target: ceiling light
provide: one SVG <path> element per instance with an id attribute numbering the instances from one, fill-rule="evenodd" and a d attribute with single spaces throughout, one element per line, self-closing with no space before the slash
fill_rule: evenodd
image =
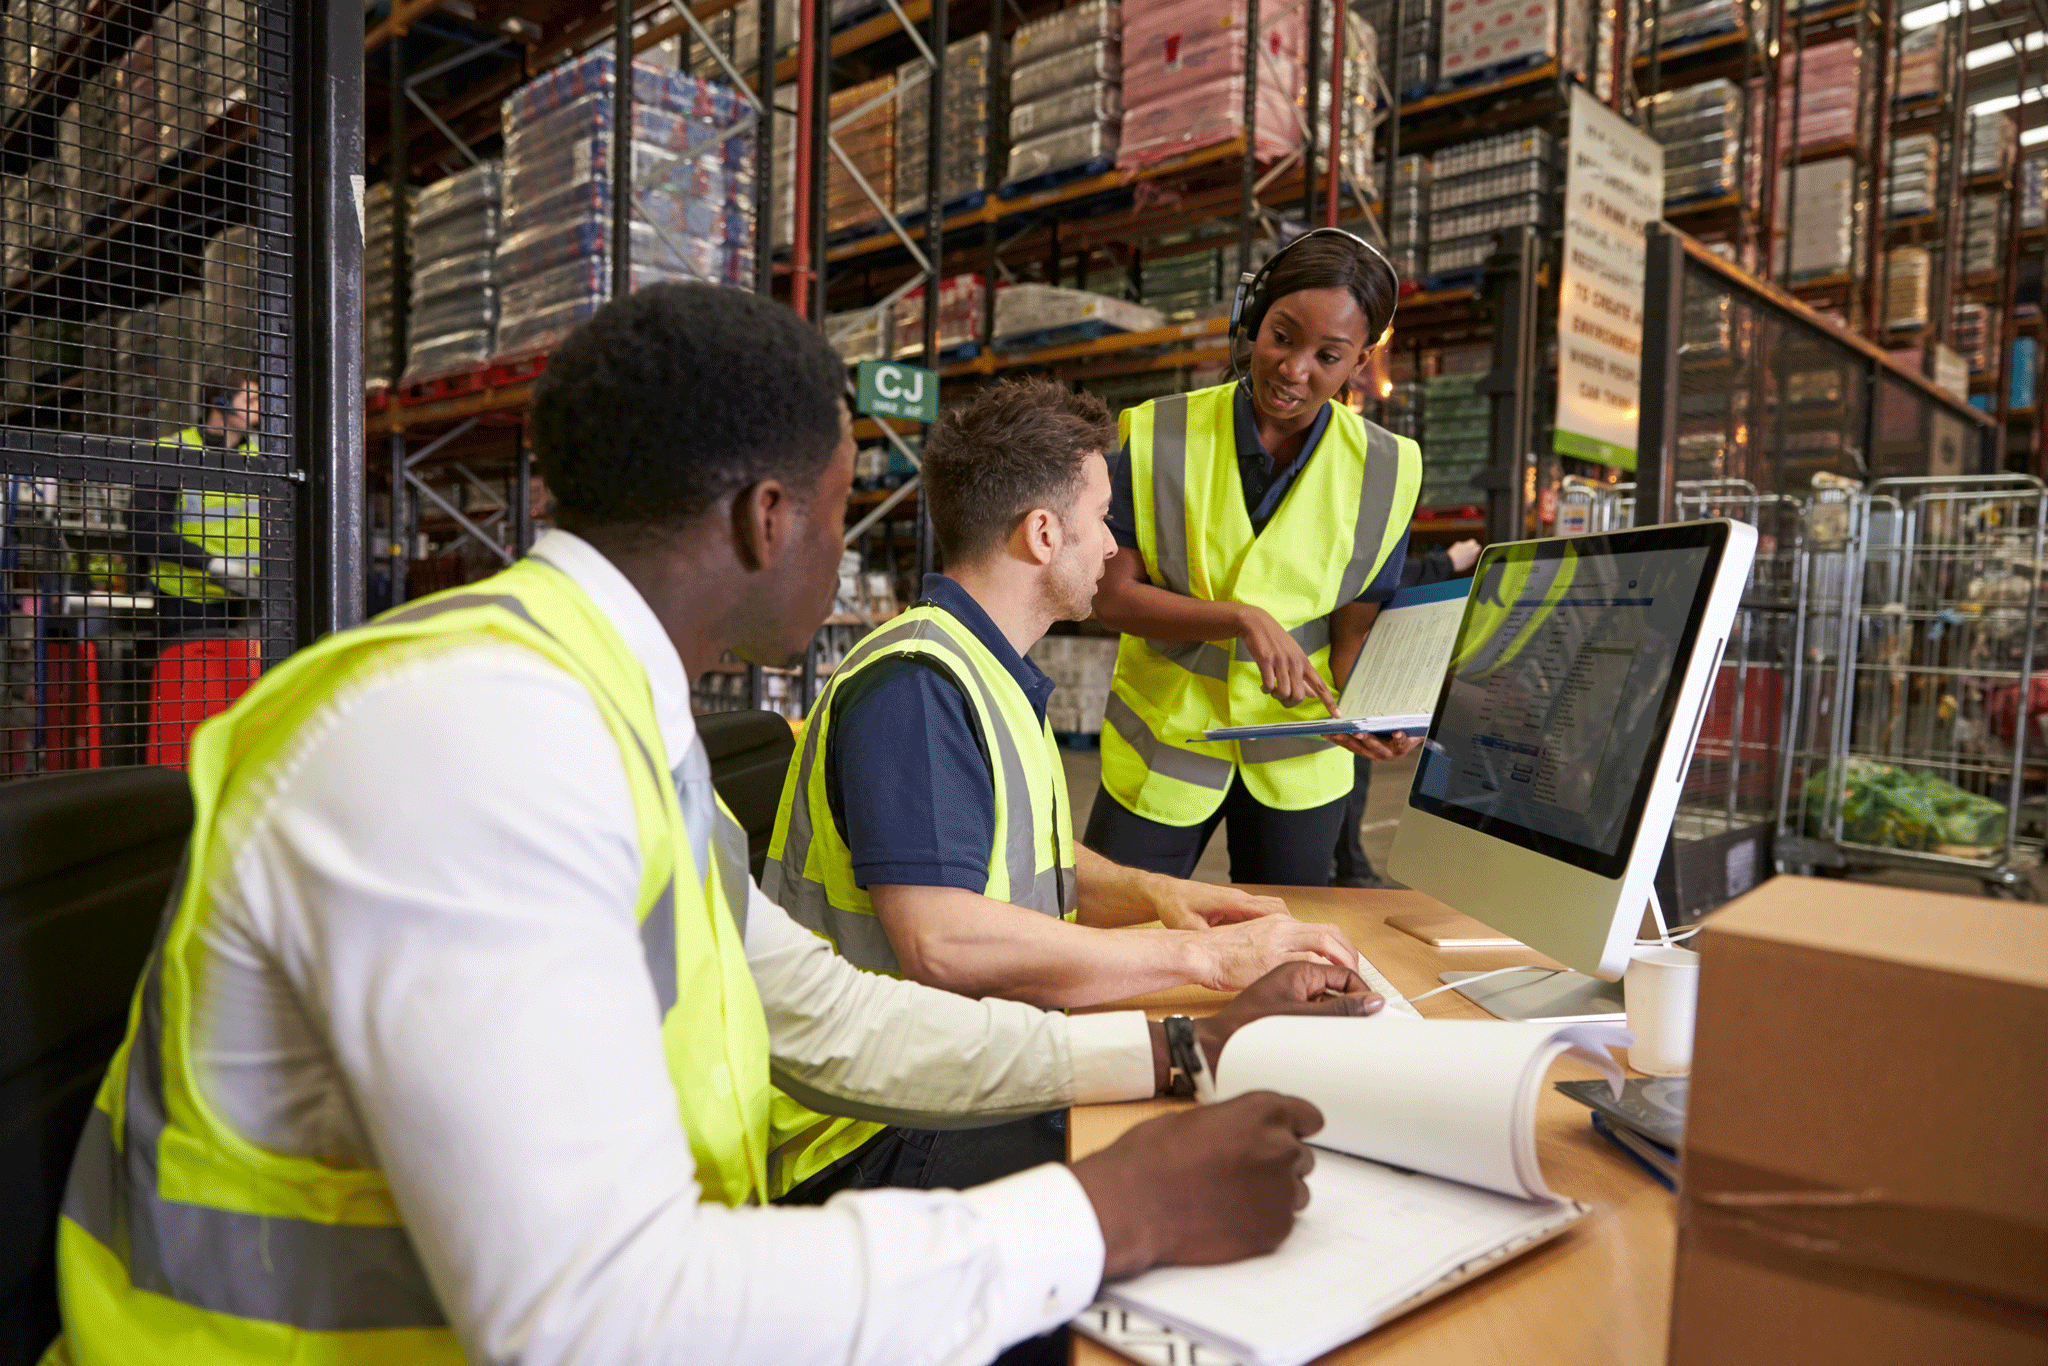
<path id="1" fill-rule="evenodd" d="M 2005 41 L 1998 41 L 1976 49 L 1966 56 L 1965 63 L 1967 69 L 1974 70 L 1994 63 L 2014 59 L 2014 45 Z M 2048 46 L 2048 33 L 2037 32 L 2028 36 L 2020 45 L 2027 52 L 2037 51 Z"/>
<path id="2" fill-rule="evenodd" d="M 2031 146 L 2048 140 L 2048 126 L 2042 126 L 2022 133 L 2019 140 L 2022 146 Z"/>
<path id="3" fill-rule="evenodd" d="M 1961 14 L 1963 7 L 1954 0 L 1941 0 L 1943 2 L 1913 10 L 1900 17 L 1899 24 L 1904 31 L 1913 31 L 1924 28 Z M 1968 7 L 1973 10 L 1983 8 L 1990 0 L 1972 0 Z"/>

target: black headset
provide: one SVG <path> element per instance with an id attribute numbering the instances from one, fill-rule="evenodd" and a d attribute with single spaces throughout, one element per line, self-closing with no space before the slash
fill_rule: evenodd
<path id="1" fill-rule="evenodd" d="M 1336 227 L 1320 227 L 1304 233 L 1273 254 L 1257 272 L 1241 274 L 1232 304 L 1227 339 L 1231 352 L 1233 370 L 1241 370 L 1241 365 L 1236 344 L 1241 330 L 1255 337 L 1271 302 L 1265 297 L 1266 282 L 1274 267 L 1290 252 L 1303 243 L 1317 237 L 1336 237 L 1344 239 L 1362 249 L 1381 264 L 1389 276 L 1392 296 L 1398 308 L 1400 276 L 1383 253 L 1355 233 Z M 1392 321 L 1391 312 L 1388 320 L 1367 343 L 1374 343 Z"/>

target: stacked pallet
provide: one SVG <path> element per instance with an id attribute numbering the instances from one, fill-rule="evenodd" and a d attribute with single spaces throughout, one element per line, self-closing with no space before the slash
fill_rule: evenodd
<path id="1" fill-rule="evenodd" d="M 992 78 L 990 37 L 985 31 L 949 45 L 945 56 L 943 110 L 941 126 L 940 200 L 950 205 L 980 195 L 989 189 L 993 131 L 1003 122 L 1001 91 Z M 906 92 L 898 102 L 896 135 L 895 210 L 899 216 L 923 212 L 927 206 L 929 91 L 921 79 L 927 65 L 920 59 L 900 67 L 895 76 L 897 88 Z"/>
<path id="2" fill-rule="evenodd" d="M 1727 79 L 1719 79 L 1660 93 L 1647 101 L 1654 138 L 1664 147 L 1664 203 L 1673 206 L 1720 198 L 1734 193 L 1740 181 L 1741 124 L 1744 106 L 1740 87 Z"/>
<path id="3" fill-rule="evenodd" d="M 483 364 L 493 354 L 497 306 L 495 255 L 500 236 L 500 163 L 490 160 L 427 187 L 418 193 L 413 213 L 412 241 L 413 273 L 408 325 L 409 359 L 402 380 L 410 382 Z"/>
<path id="4" fill-rule="evenodd" d="M 1420 281 L 1427 273 L 1428 208 L 1433 169 L 1430 157 L 1412 154 L 1400 158 L 1396 163 L 1392 199 L 1387 218 L 1389 258 L 1403 280 Z"/>
<path id="5" fill-rule="evenodd" d="M 2005 192 L 1984 192 L 1967 195 L 1964 202 L 1964 220 L 1962 244 L 1962 270 L 1967 277 L 2003 271 L 2006 259 L 2008 198 Z"/>
<path id="6" fill-rule="evenodd" d="M 1778 98 L 1778 149 L 1781 157 L 1790 154 L 1796 124 L 1800 152 L 1857 138 L 1863 55 L 1859 43 L 1847 39 L 1808 47 L 1781 62 Z"/>
<path id="7" fill-rule="evenodd" d="M 1009 151 L 1004 185 L 1013 186 L 1105 167 L 1119 152 L 1123 125 L 1123 15 L 1117 0 L 1086 0 L 1081 4 L 1020 27 L 1009 41 Z"/>
<path id="8" fill-rule="evenodd" d="M 995 313 L 994 343 L 998 350 L 1022 350 L 1097 338 L 1118 332 L 1143 331 L 1164 326 L 1164 319 L 1157 310 L 1090 291 L 1021 282 L 998 292 Z"/>
<path id="9" fill-rule="evenodd" d="M 1592 53 L 1591 15 L 1585 6 L 1564 0 L 1562 25 L 1559 12 L 1560 0 L 1443 0 L 1439 30 L 1437 89 L 1449 89 L 1557 59 L 1568 73 L 1583 75 L 1588 70 Z"/>
<path id="10" fill-rule="evenodd" d="M 1894 101 L 1900 104 L 1911 104 L 1941 97 L 1947 88 L 1949 65 L 1948 55 L 1949 25 L 1936 24 L 1901 34 L 1897 44 L 1897 63 Z"/>
<path id="11" fill-rule="evenodd" d="M 393 224 L 392 187 L 385 181 L 369 188 L 365 198 L 365 241 L 363 259 L 364 337 L 363 375 L 366 388 L 376 391 L 389 386 L 398 376 L 395 339 L 396 256 L 402 240 Z M 412 196 L 409 190 L 405 197 L 406 212 L 410 211 Z"/>
<path id="12" fill-rule="evenodd" d="M 1478 387 L 1490 364 L 1490 354 L 1485 347 L 1449 348 L 1439 354 L 1439 374 L 1421 380 L 1421 444 L 1424 463 L 1420 505 L 1427 507 L 1455 507 L 1482 502 L 1485 496 L 1472 486 L 1472 479 L 1486 469 L 1491 449 L 1491 404 Z"/>
<path id="13" fill-rule="evenodd" d="M 547 350 L 610 297 L 613 224 L 612 171 L 613 65 L 609 52 L 567 63 L 521 87 L 503 105 L 502 237 L 493 260 L 500 305 L 494 354 L 507 359 Z M 637 62 L 634 69 L 630 264 L 632 289 L 663 280 L 691 279 L 747 287 L 753 280 L 752 140 L 730 132 L 748 108 L 730 87 Z"/>
<path id="14" fill-rule="evenodd" d="M 892 73 L 832 94 L 828 113 L 833 137 L 845 159 L 828 152 L 826 222 L 828 235 L 881 222 L 881 208 L 893 205 L 895 191 L 896 121 L 895 102 L 890 99 L 897 78 Z"/>
<path id="15" fill-rule="evenodd" d="M 1219 316 L 1226 312 L 1227 296 L 1224 287 L 1223 251 L 1212 248 L 1144 262 L 1142 270 L 1142 304 L 1159 312 L 1166 324 Z"/>
<path id="16" fill-rule="evenodd" d="M 1955 352 L 1963 358 L 1973 376 L 1995 373 L 1995 361 L 1998 351 L 2002 322 L 2001 309 L 1980 303 L 1966 302 L 1955 306 L 1950 342 Z"/>
<path id="17" fill-rule="evenodd" d="M 1886 176 L 1882 206 L 1893 219 L 1932 213 L 1937 202 L 1938 150 L 1931 134 L 1915 134 L 1897 138 L 1892 145 L 1891 164 Z"/>
<path id="18" fill-rule="evenodd" d="M 1885 291 L 1885 315 L 1888 328 L 1895 330 L 1924 328 L 1929 320 L 1929 298 L 1932 275 L 1932 255 L 1927 249 L 1915 247 L 1898 247 L 1887 253 Z"/>
<path id="19" fill-rule="evenodd" d="M 1776 207 L 1776 274 L 1797 279 L 1812 279 L 1840 273 L 1850 268 L 1857 236 L 1856 162 L 1846 156 L 1780 169 Z"/>
<path id="20" fill-rule="evenodd" d="M 1087 736 L 1100 734 L 1107 705 L 1118 646 L 1117 639 L 1087 636 L 1047 635 L 1030 648 L 1029 657 L 1056 685 L 1046 706 L 1046 722 L 1055 733 Z"/>
<path id="21" fill-rule="evenodd" d="M 1116 165 L 1124 169 L 1139 168 L 1243 135 L 1245 95 L 1246 7 L 1242 0 L 1168 0 L 1125 15 L 1123 84 L 1124 130 Z M 1302 144 L 1297 102 L 1304 85 L 1306 20 L 1298 6 L 1261 25 L 1256 76 L 1256 160 L 1277 161 Z"/>
<path id="22" fill-rule="evenodd" d="M 984 279 L 977 273 L 959 273 L 940 282 L 937 315 L 937 348 L 942 358 L 959 359 L 975 353 L 980 342 L 984 307 Z M 893 310 L 893 354 L 898 359 L 913 357 L 923 350 L 924 287 L 920 285 L 895 303 Z"/>
<path id="23" fill-rule="evenodd" d="M 1541 128 L 1483 139 L 1440 151 L 1434 159 L 1430 198 L 1427 262 L 1431 287 L 1439 287 L 1482 267 L 1498 230 L 1516 226 L 1555 227 L 1560 215 L 1563 152 L 1559 141 Z"/>

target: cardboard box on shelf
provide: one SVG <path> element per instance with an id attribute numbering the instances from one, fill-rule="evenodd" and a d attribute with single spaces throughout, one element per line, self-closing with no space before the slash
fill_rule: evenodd
<path id="1" fill-rule="evenodd" d="M 2048 1357 L 2048 1210 L 2048 1088 L 2036 1084 L 2038 1041 L 2048 1037 L 2048 920 L 2027 904 L 1841 881 L 1779 877 L 1714 913 L 1696 942 L 1703 959 L 1687 1122 L 1670 1366 L 1792 1366 L 1825 1361 L 1884 1366 L 1945 1362 L 2011 1366 Z"/>
<path id="2" fill-rule="evenodd" d="M 832 94 L 828 116 L 833 124 L 865 105 L 875 104 L 835 132 L 834 140 L 883 205 L 893 205 L 897 116 L 895 101 L 880 98 L 894 89 L 896 76 L 892 73 Z M 827 167 L 827 232 L 834 232 L 882 217 L 880 212 L 836 155 Z"/>

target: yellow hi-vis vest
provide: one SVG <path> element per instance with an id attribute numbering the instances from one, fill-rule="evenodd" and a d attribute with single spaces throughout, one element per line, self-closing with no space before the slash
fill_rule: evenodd
<path id="1" fill-rule="evenodd" d="M 208 968 L 209 884 L 237 854 L 218 834 L 220 811 L 262 781 L 314 709 L 352 680 L 485 638 L 531 648 L 588 688 L 616 742 L 631 794 L 643 868 L 635 907 L 681 1125 L 686 1128 L 704 1198 L 732 1205 L 764 1198 L 770 1048 L 766 1019 L 742 948 L 748 882 L 744 831 L 721 809 L 711 840 L 711 868 L 696 868 L 644 672 L 621 635 L 565 573 L 529 559 L 488 580 L 407 606 L 299 652 L 265 676 L 235 707 L 199 728 L 191 750 L 195 824 L 179 884 L 132 1008 L 128 1030 L 90 1113 L 67 1189 L 57 1244 L 64 1332 L 44 1364 L 461 1362 L 462 1358 L 382 1173 L 266 1151 L 232 1130 L 208 1101 L 194 1066 L 194 987 Z"/>
<path id="2" fill-rule="evenodd" d="M 260 499 L 253 493 L 209 493 L 188 491 L 179 493 L 175 536 L 201 546 L 210 557 L 225 560 L 241 579 L 253 582 L 259 573 L 261 544 Z M 158 594 L 193 600 L 222 600 L 237 595 L 207 572 L 161 558 L 152 565 L 148 575 Z M 199 428 L 188 428 L 162 444 L 198 449 L 205 447 Z"/>
<path id="3" fill-rule="evenodd" d="M 1070 804 L 1057 740 L 1003 664 L 966 626 L 942 607 L 921 603 L 866 637 L 835 670 L 791 761 L 763 876 L 763 890 L 805 927 L 830 941 L 841 955 L 862 969 L 900 976 L 901 966 L 866 891 L 855 884 L 851 855 L 829 809 L 826 759 L 836 693 L 847 680 L 879 659 L 911 655 L 939 667 L 966 695 L 989 750 L 994 776 L 995 825 L 984 895 L 1051 916 L 1074 919 L 1076 885 Z M 774 1116 L 770 1187 L 778 1196 L 859 1148 L 884 1127 L 875 1123 L 818 1115 L 777 1093 Z"/>
<path id="4" fill-rule="evenodd" d="M 1255 536 L 1242 494 L 1234 428 L 1234 383 L 1151 401 L 1123 413 L 1140 553 L 1150 583 L 1202 600 L 1250 603 L 1267 610 L 1299 643 L 1329 682 L 1330 614 L 1365 591 L 1411 522 L 1421 482 L 1420 448 L 1334 404 L 1326 431 L 1263 530 Z M 1170 826 L 1198 825 L 1217 809 L 1239 773 L 1251 797 L 1276 810 L 1306 810 L 1340 798 L 1354 785 L 1351 755 L 1319 737 L 1212 743 L 1195 738 L 1210 728 L 1315 719 L 1327 713 L 1314 697 L 1291 709 L 1262 690 L 1261 674 L 1240 641 L 1171 642 L 1123 635 L 1102 735 L 1102 785 L 1128 811 Z"/>

